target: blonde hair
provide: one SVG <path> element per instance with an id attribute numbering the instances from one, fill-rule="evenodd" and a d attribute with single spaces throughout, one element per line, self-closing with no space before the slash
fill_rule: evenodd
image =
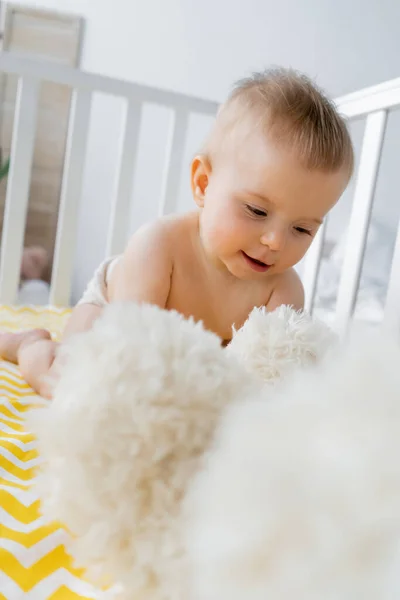
<path id="1" fill-rule="evenodd" d="M 206 143 L 205 150 L 211 157 L 220 146 L 223 139 L 240 124 L 251 121 L 253 130 L 258 130 L 272 137 L 273 141 L 297 152 L 305 168 L 332 171 L 347 168 L 351 177 L 354 164 L 354 156 L 352 142 L 344 120 L 337 111 L 335 106 L 313 82 L 306 76 L 290 69 L 277 68 L 254 74 L 250 77 L 239 81 L 235 86 L 230 96 L 220 109 L 213 129 Z"/>

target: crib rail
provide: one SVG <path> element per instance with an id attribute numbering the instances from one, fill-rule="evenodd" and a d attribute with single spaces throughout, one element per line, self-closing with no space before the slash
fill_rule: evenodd
<path id="1" fill-rule="evenodd" d="M 365 118 L 365 128 L 360 161 L 356 178 L 353 206 L 347 233 L 347 245 L 341 273 L 336 306 L 335 326 L 340 334 L 345 335 L 354 312 L 367 236 L 373 205 L 374 194 L 379 170 L 388 114 L 390 110 L 400 106 L 400 77 L 393 80 L 337 99 L 336 104 L 340 112 L 349 120 Z M 393 260 L 387 297 L 384 322 L 387 329 L 396 329 L 400 334 L 400 233 L 399 235 Z M 312 312 L 315 302 L 316 286 L 321 260 L 322 241 L 323 231 L 316 239 L 305 261 L 305 278 L 306 308 Z"/>
<path id="2" fill-rule="evenodd" d="M 171 133 L 166 155 L 163 192 L 160 202 L 159 213 L 164 214 L 174 211 L 177 198 L 177 191 L 181 170 L 190 113 L 215 115 L 218 103 L 186 95 L 89 73 L 55 63 L 35 60 L 10 53 L 1 53 L 0 58 L 0 72 L 18 76 L 19 80 L 11 156 L 11 165 L 8 180 L 0 262 L 0 302 L 12 304 L 16 299 L 28 203 L 40 84 L 45 81 L 68 85 L 73 91 L 72 108 L 70 114 L 66 154 L 62 184 L 51 288 L 51 303 L 55 305 L 67 305 L 70 299 L 73 263 L 73 253 L 71 249 L 75 247 L 89 126 L 93 93 L 98 92 L 123 98 L 125 102 L 125 117 L 120 134 L 119 160 L 116 172 L 106 253 L 113 254 L 122 250 L 128 233 L 126 216 L 131 200 L 142 110 L 144 104 L 154 104 L 166 107 L 171 110 Z"/>

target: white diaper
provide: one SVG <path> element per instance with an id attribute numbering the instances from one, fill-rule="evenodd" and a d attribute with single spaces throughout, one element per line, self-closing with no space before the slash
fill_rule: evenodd
<path id="1" fill-rule="evenodd" d="M 106 260 L 98 267 L 88 285 L 81 299 L 79 300 L 78 305 L 85 304 L 91 304 L 102 307 L 108 304 L 107 295 L 107 287 L 112 270 L 117 262 L 122 257 L 118 256 L 115 256 Z"/>

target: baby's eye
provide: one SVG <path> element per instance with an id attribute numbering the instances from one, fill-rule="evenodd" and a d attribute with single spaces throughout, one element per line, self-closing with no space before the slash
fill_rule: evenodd
<path id="1" fill-rule="evenodd" d="M 312 232 L 309 230 L 305 228 L 301 227 L 296 227 L 295 230 L 302 234 L 311 235 L 312 235 Z"/>
<path id="2" fill-rule="evenodd" d="M 246 205 L 247 208 L 253 215 L 261 217 L 265 217 L 267 216 L 267 212 L 264 210 L 255 207 L 249 206 L 251 205 Z"/>

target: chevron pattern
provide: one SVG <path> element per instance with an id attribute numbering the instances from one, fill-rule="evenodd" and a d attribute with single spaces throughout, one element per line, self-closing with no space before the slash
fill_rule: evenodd
<path id="1" fill-rule="evenodd" d="M 72 560 L 65 550 L 66 534 L 60 525 L 46 522 L 39 512 L 39 501 L 32 488 L 34 481 L 34 470 L 39 461 L 34 438 L 24 427 L 24 413 L 34 406 L 40 406 L 43 402 L 20 377 L 17 367 L 0 360 L 0 600 L 85 600 L 104 597 L 104 593 L 97 591 L 83 579 L 82 573 L 73 567 Z M 58 339 L 70 310 L 25 307 L 15 308 L 0 306 L 0 331 L 13 331 L 41 327 L 49 329 Z"/>

